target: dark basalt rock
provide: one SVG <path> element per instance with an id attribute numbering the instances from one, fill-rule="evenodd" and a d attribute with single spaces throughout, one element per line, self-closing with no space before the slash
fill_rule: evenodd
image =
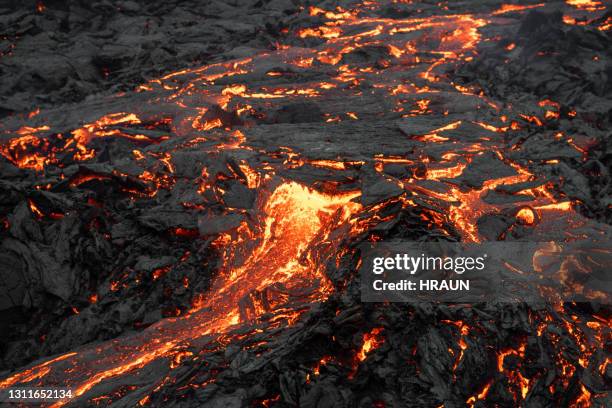
<path id="1" fill-rule="evenodd" d="M 265 0 L 223 1 L 45 1 L 7 2 L 0 6 L 0 324 L 0 381 L 46 359 L 74 350 L 92 356 L 82 371 L 66 359 L 68 370 L 88 378 L 105 363 L 103 352 L 124 358 L 112 364 L 137 364 L 119 375 L 110 375 L 75 401 L 74 405 L 205 407 L 401 407 L 570 406 L 587 390 L 592 406 L 606 406 L 612 365 L 606 365 L 605 323 L 610 317 L 609 306 L 598 302 L 528 305 L 524 303 L 440 304 L 362 303 L 358 246 L 365 241 L 458 241 L 469 238 L 458 220 L 468 222 L 483 241 L 564 241 L 567 237 L 610 236 L 612 182 L 610 31 L 600 29 L 610 12 L 576 26 L 563 23 L 563 16 L 577 11 L 565 2 L 546 3 L 537 10 L 493 14 L 504 2 L 402 2 L 377 6 L 377 2 Z M 256 265 L 275 263 L 287 273 L 314 265 L 329 280 L 323 299 L 310 299 L 312 288 L 301 281 L 269 282 L 246 290 L 233 305 L 246 323 L 218 333 L 204 330 L 213 319 L 210 304 L 198 311 L 206 318 L 196 321 L 195 308 L 218 275 L 230 272 L 224 262 L 232 254 L 235 268 L 243 267 L 248 253 L 237 241 L 259 254 Z M 345 207 L 362 205 L 349 222 L 341 222 L 343 207 L 324 213 L 339 224 L 322 228 L 290 264 L 275 258 L 274 245 L 285 244 L 293 250 L 302 229 L 288 243 L 273 233 L 286 212 L 266 213 L 265 201 L 282 182 L 293 182 L 321 195 L 352 194 Z M 403 18 L 426 23 L 404 33 L 399 30 L 382 38 L 391 41 L 401 35 L 404 55 L 396 59 L 387 45 L 362 34 L 367 25 L 401 27 Z M 488 19 L 474 53 L 469 47 L 451 55 L 456 40 L 475 34 L 449 22 L 458 16 Z M 84 134 L 90 160 L 72 132 L 109 116 L 124 113 L 138 117 L 101 126 L 99 135 Z M 298 36 L 299 30 L 327 24 L 345 30 L 332 40 Z M 594 292 L 610 282 L 606 276 L 569 276 Z M 140 364 L 138 356 L 174 340 L 172 351 Z M 329 18 L 310 5 L 339 14 L 363 5 L 351 24 L 338 17 Z M 541 216 L 543 205 L 570 200 L 572 209 Z M 187 322 L 189 337 L 165 329 L 172 319 Z M 229 62 L 206 78 L 192 68 Z M 243 84 L 249 92 L 225 98 L 224 88 Z M 42 168 L 15 166 L 27 152 Z M 530 385 L 525 399 L 516 378 Z M 296 197 L 306 209 L 312 196 Z M 161 334 L 166 336 L 161 343 L 144 343 Z M 336 55 L 345 40 L 353 46 Z M 315 89 L 311 95 L 298 94 L 300 88 Z M 23 145 L 8 146 L 25 135 Z M 252 97 L 260 89 L 268 98 Z"/>

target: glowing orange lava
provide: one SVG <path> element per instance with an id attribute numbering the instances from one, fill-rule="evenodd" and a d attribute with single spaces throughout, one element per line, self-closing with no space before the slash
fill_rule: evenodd
<path id="1" fill-rule="evenodd" d="M 176 347 L 182 342 L 208 335 L 220 336 L 242 322 L 255 320 L 264 312 L 278 313 L 280 318 L 293 322 L 307 309 L 284 312 L 283 304 L 292 299 L 306 305 L 323 300 L 332 292 L 318 256 L 331 256 L 338 243 L 329 239 L 329 234 L 340 227 L 346 229 L 345 235 L 355 228 L 349 220 L 362 206 L 352 201 L 359 193 L 323 194 L 294 182 L 286 182 L 277 186 L 270 195 L 261 199 L 260 207 L 262 212 L 258 228 L 254 231 L 244 227 L 238 228 L 234 240 L 241 244 L 225 248 L 224 264 L 210 291 L 204 296 L 196 309 L 185 317 L 161 321 L 140 334 L 110 342 L 105 345 L 63 355 L 13 375 L 0 382 L 0 386 L 8 386 L 44 377 L 48 380 L 70 385 L 78 398 L 105 380 L 131 372 L 161 357 L 172 357 L 178 352 Z M 267 295 L 266 305 L 245 301 L 256 299 L 249 295 L 260 292 Z M 59 401 L 54 407 L 62 406 L 67 401 Z M 105 349 L 113 350 L 100 357 Z M 304 288 L 312 288 L 306 293 Z"/>

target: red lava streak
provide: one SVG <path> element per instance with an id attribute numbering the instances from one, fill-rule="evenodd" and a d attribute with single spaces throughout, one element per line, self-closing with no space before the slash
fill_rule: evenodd
<path id="1" fill-rule="evenodd" d="M 315 257 L 319 249 L 333 254 L 335 246 L 327 235 L 337 228 L 345 228 L 347 235 L 352 228 L 349 218 L 360 209 L 360 204 L 349 201 L 359 193 L 326 194 L 317 192 L 294 182 L 286 182 L 277 186 L 269 196 L 262 199 L 260 223 L 255 231 L 239 227 L 238 237 L 222 236 L 220 242 L 226 239 L 241 243 L 236 246 L 228 246 L 224 266 L 208 294 L 191 314 L 183 318 L 164 320 L 137 335 L 112 341 L 94 348 L 67 354 L 37 365 L 0 382 L 0 386 L 25 383 L 45 377 L 45 381 L 70 385 L 76 396 L 82 395 L 103 381 L 136 370 L 161 357 L 169 358 L 179 351 L 175 348 L 181 343 L 207 335 L 220 335 L 245 321 L 252 321 L 267 310 L 260 305 L 249 305 L 246 310 L 240 308 L 241 301 L 251 293 L 273 288 L 269 304 L 281 310 L 284 302 L 293 296 L 291 290 L 297 290 L 299 299 L 305 303 L 323 301 L 332 289 Z M 301 312 L 297 309 L 282 317 L 290 322 L 298 318 Z M 241 252 L 249 254 L 244 261 L 239 260 Z M 281 295 L 274 300 L 274 289 Z M 54 406 L 60 407 L 65 402 L 57 402 Z"/>

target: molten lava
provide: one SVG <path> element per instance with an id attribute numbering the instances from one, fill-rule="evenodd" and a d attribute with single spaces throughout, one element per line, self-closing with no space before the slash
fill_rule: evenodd
<path id="1" fill-rule="evenodd" d="M 230 182 L 256 196 L 254 207 L 214 209 L 241 222 L 203 238 L 196 227 L 173 226 L 164 230 L 174 239 L 209 239 L 222 258 L 208 290 L 195 296 L 189 312 L 179 311 L 139 332 L 81 348 L 21 369 L 0 381 L 0 386 L 64 385 L 74 387 L 75 404 L 95 403 L 111 378 L 135 385 L 144 369 L 154 363 L 163 382 L 134 386 L 141 405 L 147 405 L 156 391 L 175 380 L 171 373 L 191 359 L 197 359 L 258 334 L 292 327 L 316 304 L 325 302 L 336 289 L 327 274 L 328 263 L 346 252 L 347 242 L 395 218 L 383 211 L 396 205 L 403 210 L 419 208 L 421 219 L 450 238 L 471 242 L 483 241 L 477 221 L 486 215 L 503 213 L 520 227 L 535 229 L 545 221 L 577 218 L 576 203 L 555 193 L 550 182 L 529 186 L 540 178 L 527 162 L 514 162 L 512 151 L 521 146 L 506 143 L 529 126 L 539 131 L 562 115 L 561 104 L 548 99 L 534 102 L 530 112 L 517 111 L 485 96 L 484 91 L 450 81 L 449 67 L 473 60 L 477 46 L 486 40 L 479 29 L 508 15 L 546 7 L 544 3 L 526 5 L 505 4 L 487 14 L 452 14 L 440 5 L 440 15 L 387 17 L 383 2 L 365 1 L 350 9 L 310 7 L 307 11 L 314 23 L 288 34 L 297 46 L 283 45 L 254 56 L 177 71 L 139 86 L 133 93 L 115 96 L 117 103 L 97 107 L 93 118 L 67 128 L 64 122 L 34 125 L 44 112 L 35 111 L 16 127 L 2 128 L 0 154 L 14 166 L 40 176 L 52 169 L 62 175 L 39 189 L 78 189 L 119 180 L 128 206 L 138 208 L 138 200 L 170 195 L 177 184 L 194 186 L 193 202 L 181 202 L 182 208 L 203 214 L 209 200 L 227 195 Z M 578 369 L 559 353 L 554 387 L 575 388 L 574 406 L 588 406 L 594 394 L 574 377 L 577 369 L 605 372 L 611 360 L 605 357 L 596 362 L 594 349 L 603 349 L 609 336 L 607 319 L 584 322 L 564 318 L 561 310 L 553 330 L 546 330 L 553 317 L 530 321 L 551 348 L 561 349 L 558 333 L 565 332 L 576 348 L 563 353 L 577 355 Z M 461 400 L 470 406 L 485 406 L 495 387 L 503 387 L 519 406 L 542 380 L 526 375 L 526 343 L 490 354 L 494 378 L 487 378 Z M 68 171 L 83 164 L 104 165 L 93 161 L 105 152 L 103 142 L 115 139 L 131 144 L 125 157 L 112 158 L 134 174 Z M 353 343 L 349 381 L 385 341 L 382 328 L 375 328 Z M 485 329 L 451 321 L 461 332 L 442 350 L 451 354 L 447 367 L 455 374 L 470 352 L 468 335 Z M 488 177 L 480 184 L 462 184 L 461 179 L 486 152 L 514 174 Z M 358 189 L 357 179 L 371 169 L 384 191 L 367 205 L 358 203 L 367 193 Z M 366 147 L 334 151 L 335 143 L 353 143 L 354 133 L 367 121 L 376 121 Z M 419 118 L 432 118 L 432 125 L 420 132 L 385 139 L 396 119 L 420 129 Z M 51 222 L 64 216 L 27 197 L 27 207 L 37 222 Z M 514 186 L 529 204 L 487 202 L 487 196 Z M 601 1 L 567 0 L 567 4 L 582 11 L 601 10 Z M 158 283 L 173 272 L 171 266 L 154 268 L 146 278 Z M 314 100 L 321 109 L 321 116 L 291 123 L 292 117 L 306 114 Z M 558 137 L 583 156 L 587 148 L 559 132 Z M 313 370 L 314 377 L 335 358 L 323 354 Z M 180 176 L 186 162 L 198 166 L 197 177 Z M 126 283 L 114 277 L 109 283 L 110 292 L 119 293 Z M 284 128 L 281 138 L 267 140 L 274 130 L 288 124 L 297 126 Z M 501 46 L 503 52 L 517 52 L 519 41 Z M 102 293 L 89 296 L 91 305 L 105 303 Z M 370 147 L 390 147 L 391 153 L 371 152 Z M 281 399 L 277 394 L 263 401 L 264 407 Z M 104 204 L 91 199 L 87 203 L 103 211 Z M 114 109 L 126 100 L 134 109 Z M 380 102 L 362 106 L 367 95 Z M 600 24 L 601 31 L 611 28 L 609 18 Z M 561 159 L 545 160 L 544 165 L 556 166 Z M 216 379 L 212 377 L 196 387 L 204 388 Z M 134 93 L 147 103 L 133 103 Z M 323 183 L 318 177 L 321 173 L 330 176 Z M 185 151 L 189 159 L 176 160 Z M 195 343 L 199 350 L 184 350 Z M 185 289 L 193 283 L 183 278 Z M 198 161 L 201 154 L 213 159 Z"/>
<path id="2" fill-rule="evenodd" d="M 234 246 L 227 246 L 222 269 L 212 285 L 211 289 L 188 316 L 162 321 L 139 334 L 110 342 L 104 345 L 62 355 L 0 381 L 0 386 L 22 384 L 41 379 L 72 387 L 77 398 L 103 381 L 132 371 L 160 358 L 166 358 L 171 363 L 179 351 L 178 347 L 181 343 L 210 335 L 216 337 L 227 333 L 231 338 L 231 330 L 246 322 L 251 323 L 264 313 L 276 314 L 283 320 L 294 323 L 312 302 L 324 301 L 332 290 L 318 258 L 333 255 L 338 243 L 329 240 L 329 234 L 339 228 L 347 235 L 353 228 L 349 220 L 362 206 L 350 200 L 359 195 L 353 192 L 334 194 L 320 193 L 294 182 L 284 182 L 276 187 L 267 197 L 262 197 L 261 212 L 256 230 L 252 232 L 245 224 L 232 235 L 220 237 L 219 242 L 228 239 L 241 244 Z M 266 302 L 252 303 L 250 296 L 262 292 Z M 284 312 L 286 303 L 295 308 Z M 53 405 L 57 408 L 66 402 L 62 401 Z"/>

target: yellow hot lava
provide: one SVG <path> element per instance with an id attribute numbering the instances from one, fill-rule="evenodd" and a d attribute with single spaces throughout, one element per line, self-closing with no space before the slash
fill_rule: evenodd
<path id="1" fill-rule="evenodd" d="M 6 386 L 27 383 L 44 377 L 46 383 L 70 384 L 77 398 L 105 380 L 132 372 L 160 358 L 168 358 L 170 362 L 181 350 L 179 345 L 183 342 L 208 335 L 231 339 L 231 329 L 235 324 L 256 319 L 263 313 L 271 313 L 277 317 L 272 322 L 284 320 L 292 324 L 308 307 L 289 309 L 282 305 L 292 297 L 292 289 L 299 288 L 299 294 L 293 297 L 303 305 L 325 300 L 332 288 L 324 273 L 322 258 L 333 254 L 339 242 L 330 238 L 332 232 L 344 228 L 343 236 L 348 236 L 354 227 L 349 218 L 361 209 L 361 205 L 352 201 L 359 193 L 353 192 L 326 194 L 310 189 L 295 182 L 284 182 L 277 186 L 269 196 L 261 198 L 259 225 L 254 231 L 243 226 L 238 228 L 234 237 L 223 236 L 220 241 L 233 238 L 235 245 L 226 246 L 223 267 L 208 293 L 202 296 L 198 309 L 181 318 L 163 320 L 141 333 L 57 357 L 6 378 L 0 384 Z M 250 295 L 271 289 L 266 303 L 267 307 L 250 301 L 258 298 Z M 61 406 L 69 401 L 59 401 L 53 407 Z"/>
<path id="2" fill-rule="evenodd" d="M 363 335 L 363 344 L 360 350 L 357 355 L 357 359 L 360 361 L 364 361 L 368 353 L 375 349 L 379 347 L 384 343 L 384 339 L 382 336 L 382 328 L 373 328 L 372 331 Z"/>
<path id="3" fill-rule="evenodd" d="M 293 287 L 309 287 L 318 280 L 319 286 L 317 293 L 312 293 L 312 300 L 322 300 L 331 289 L 321 268 L 308 250 L 315 245 L 327 244 L 332 245 L 327 236 L 331 227 L 345 223 L 351 215 L 359 210 L 360 204 L 350 201 L 359 194 L 354 192 L 335 195 L 329 195 L 312 190 L 295 182 L 287 182 L 277 187 L 267 200 L 263 209 L 264 217 L 259 237 L 246 229 L 241 229 L 243 237 L 222 236 L 220 240 L 240 241 L 240 245 L 225 246 L 225 260 L 222 272 L 212 286 L 209 298 L 199 303 L 199 308 L 212 308 L 217 320 L 205 330 L 206 333 L 215 332 L 228 327 L 239 322 L 241 312 L 236 306 L 243 297 L 254 291 L 262 291 L 273 285 L 284 285 L 289 291 Z M 251 252 L 242 265 L 236 265 L 241 253 Z M 259 314 L 248 313 L 248 317 L 255 317 Z"/>

